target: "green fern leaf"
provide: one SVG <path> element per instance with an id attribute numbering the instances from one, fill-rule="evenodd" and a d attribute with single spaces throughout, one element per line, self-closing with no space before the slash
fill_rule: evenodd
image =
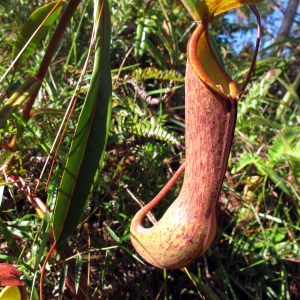
<path id="1" fill-rule="evenodd" d="M 247 166 L 251 164 L 254 164 L 255 162 L 258 158 L 257 156 L 250 152 L 246 152 L 242 153 L 234 167 L 233 166 L 232 173 L 234 174 L 236 173 Z"/>
<path id="2" fill-rule="evenodd" d="M 134 70 L 131 76 L 138 80 L 157 79 L 170 81 L 171 80 L 178 82 L 184 82 L 185 79 L 178 74 L 175 70 L 168 70 L 164 71 L 151 67 L 147 67 L 149 68 L 142 69 L 138 69 Z"/>
<path id="3" fill-rule="evenodd" d="M 292 143 L 298 134 L 300 129 L 298 128 L 300 127 L 287 127 L 282 133 L 280 132 L 276 135 L 273 142 L 268 151 L 268 156 L 270 163 L 274 163 L 274 162 L 278 161 L 277 155 L 278 156 L 280 156 L 288 152 L 292 152 Z"/>
<path id="4" fill-rule="evenodd" d="M 138 123 L 137 119 L 128 119 L 121 117 L 117 119 L 118 124 L 113 124 L 111 130 L 112 131 L 118 134 L 126 133 L 130 133 L 137 136 L 147 138 L 154 138 L 158 140 L 165 141 L 175 146 L 180 150 L 184 150 L 184 145 L 181 140 L 184 138 L 178 136 L 174 133 L 171 133 L 166 129 L 159 125 L 153 124 L 151 122 L 143 120 L 143 123 Z"/>
<path id="5" fill-rule="evenodd" d="M 261 116 L 257 115 L 253 116 L 249 117 L 251 118 L 246 117 L 240 118 L 238 119 L 236 129 L 240 130 L 245 128 L 257 126 L 261 127 L 265 127 L 277 129 L 281 129 L 282 126 L 280 124 L 273 121 L 268 120 Z"/>

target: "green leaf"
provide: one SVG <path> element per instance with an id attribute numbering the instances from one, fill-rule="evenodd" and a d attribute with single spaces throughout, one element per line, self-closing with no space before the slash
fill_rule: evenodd
<path id="1" fill-rule="evenodd" d="M 134 258 L 139 262 L 144 265 L 146 264 L 135 254 L 130 250 L 127 248 L 123 246 L 120 246 L 121 250 L 122 249 Z"/>
<path id="2" fill-rule="evenodd" d="M 82 269 L 82 259 L 81 255 L 78 255 L 75 263 L 75 290 L 77 294 L 78 291 L 80 282 L 80 278 Z"/>
<path id="3" fill-rule="evenodd" d="M 5 126 L 6 122 L 11 115 L 18 109 L 23 102 L 29 98 L 32 94 L 36 93 L 36 90 L 40 88 L 41 84 L 41 82 L 37 80 L 33 77 L 31 77 L 23 84 L 19 87 L 1 109 L 0 112 L 0 128 L 2 128 Z"/>
<path id="4" fill-rule="evenodd" d="M 14 255 L 14 256 L 18 258 L 20 255 L 20 251 L 16 242 L 13 236 L 13 235 L 7 227 L 5 223 L 3 222 L 1 218 L 0 219 L 0 231 L 2 232 L 5 239 L 10 249 Z"/>
<path id="5" fill-rule="evenodd" d="M 168 69 L 164 58 L 160 51 L 157 48 L 148 38 L 147 43 L 147 49 L 152 57 L 153 57 L 160 68 L 164 70 Z"/>
<path id="6" fill-rule="evenodd" d="M 26 48 L 18 60 L 18 63 L 20 63 L 27 59 L 36 48 L 38 44 L 58 17 L 60 13 L 63 6 L 63 1 L 54 1 L 39 8 L 32 13 L 24 25 L 19 35 L 18 36 L 14 46 L 12 55 L 14 60 L 21 51 L 25 45 Z M 26 47 L 26 43 L 30 40 L 29 44 Z"/>
<path id="7" fill-rule="evenodd" d="M 235 165 L 232 170 L 232 172 L 233 174 L 239 171 L 247 166 L 247 165 L 255 163 L 257 157 L 254 156 L 253 153 L 243 152 Z"/>
<path id="8" fill-rule="evenodd" d="M 184 145 L 177 134 L 166 129 L 159 125 L 155 124 L 154 125 L 150 122 L 148 120 L 144 120 L 143 123 L 138 123 L 138 120 L 134 120 L 134 118 L 125 119 L 121 118 L 117 120 L 118 124 L 113 126 L 112 126 L 111 130 L 119 134 L 119 133 L 126 132 L 147 138 L 153 138 L 159 140 L 165 141 L 174 145 L 178 148 L 182 150 L 184 149 Z"/>
<path id="9" fill-rule="evenodd" d="M 115 241 L 116 243 L 120 244 L 120 239 L 115 233 L 108 225 L 104 224 L 105 228 L 109 233 Z"/>
<path id="10" fill-rule="evenodd" d="M 251 153 L 244 152 L 239 159 L 234 168 L 232 172 L 235 173 L 239 171 L 248 165 L 253 164 L 261 175 L 269 177 L 277 187 L 278 187 L 284 192 L 288 195 L 291 196 L 290 190 L 287 187 L 283 180 L 272 168 L 268 161 L 266 162 L 255 154 Z"/>
<path id="11" fill-rule="evenodd" d="M 94 67 L 89 90 L 83 106 L 72 142 L 68 158 L 59 189 L 53 220 L 54 236 L 57 244 L 63 243 L 76 228 L 79 223 L 86 204 L 91 192 L 101 164 L 105 154 L 105 149 L 109 130 L 111 111 L 111 93 L 112 87 L 111 80 L 109 51 L 110 49 L 110 36 L 111 28 L 109 6 L 107 0 L 100 0 L 95 3 L 98 7 L 95 16 L 94 23 L 96 27 L 96 47 Z"/>
<path id="12" fill-rule="evenodd" d="M 137 60 L 138 60 L 144 55 L 146 47 L 147 41 L 148 43 L 148 38 L 151 31 L 150 27 L 149 26 L 152 20 L 146 18 L 142 18 L 140 19 L 139 19 L 136 32 L 135 43 L 134 52 Z"/>
<path id="13" fill-rule="evenodd" d="M 265 127 L 275 129 L 279 129 L 283 126 L 281 124 L 277 123 L 274 121 L 267 120 L 267 119 L 261 116 L 257 115 L 258 112 L 257 111 L 252 109 L 248 109 L 248 112 L 251 113 L 251 117 L 250 118 L 242 117 L 244 118 L 239 118 L 237 121 L 236 129 L 241 130 L 239 129 L 251 128 L 255 126 Z"/>
<path id="14" fill-rule="evenodd" d="M 272 162 L 276 160 L 278 156 L 292 150 L 291 142 L 292 144 L 292 142 L 298 134 L 299 132 L 299 127 L 293 127 L 291 128 L 286 128 L 283 133 L 278 133 L 275 138 L 271 147 L 269 148 L 268 153 L 269 160 Z"/>
<path id="15" fill-rule="evenodd" d="M 149 67 L 142 69 L 140 68 L 136 69 L 132 72 L 131 76 L 138 80 L 156 79 L 165 80 L 171 80 L 179 82 L 184 82 L 185 80 L 184 78 L 179 76 L 178 74 L 179 73 L 174 70 L 164 70 L 164 71 L 157 69 L 153 67 Z"/>
<path id="16" fill-rule="evenodd" d="M 268 162 L 264 162 L 261 158 L 258 158 L 254 163 L 257 169 L 262 175 L 267 176 L 271 179 L 276 186 L 277 187 L 278 187 L 284 192 L 288 195 L 291 196 L 291 192 L 290 191 L 287 187 L 285 183 L 282 178 L 282 177 L 279 176 L 269 164 Z"/>
<path id="17" fill-rule="evenodd" d="M 213 17 L 222 13 L 226 11 L 246 5 L 256 4 L 264 1 L 262 0 L 220 0 L 181 0 L 181 1 L 188 11 L 194 20 L 206 20 L 211 23 L 213 21 Z"/>
<path id="18" fill-rule="evenodd" d="M 294 99 L 297 104 L 299 105 L 300 103 L 300 99 L 297 93 L 297 88 L 294 87 L 293 84 L 287 83 L 279 77 L 277 75 L 276 78 L 287 90 Z M 300 76 L 296 76 L 299 78 L 298 81 L 300 80 Z M 299 87 L 299 82 L 298 85 Z"/>

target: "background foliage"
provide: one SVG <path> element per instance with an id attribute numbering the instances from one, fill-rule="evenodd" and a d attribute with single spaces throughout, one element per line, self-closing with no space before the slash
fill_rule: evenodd
<path id="1" fill-rule="evenodd" d="M 194 299 L 200 297 L 207 299 L 300 299 L 299 258 L 300 145 L 299 90 L 299 13 L 289 32 L 283 37 L 277 37 L 288 1 L 266 1 L 258 6 L 263 22 L 263 36 L 261 49 L 252 80 L 239 106 L 236 131 L 228 168 L 220 199 L 217 236 L 211 248 L 184 272 L 160 270 L 145 264 L 135 255 L 129 240 L 130 221 L 142 202 L 149 202 L 165 184 L 184 159 L 184 76 L 186 59 L 185 47 L 194 25 L 179 1 L 163 1 L 124 0 L 111 2 L 112 21 L 111 62 L 113 85 L 113 107 L 110 134 L 104 163 L 84 213 L 81 224 L 68 242 L 79 267 L 76 272 L 89 279 L 91 290 L 90 298 L 125 299 Z M 46 223 L 41 220 L 28 200 L 23 186 L 18 185 L 17 176 L 22 176 L 26 186 L 35 187 L 82 69 L 91 37 L 93 6 L 92 0 L 81 3 L 72 20 L 56 53 L 35 103 L 32 116 L 12 151 L 8 146 L 19 125 L 19 112 L 9 119 L 0 131 L 1 145 L 0 168 L 0 236 L 1 240 L 0 261 L 16 263 L 29 288 L 37 286 L 40 266 L 46 254 L 44 236 L 48 231 Z M 248 8 L 241 8 L 227 15 L 217 17 L 210 32 L 219 46 L 226 68 L 237 84 L 241 85 L 249 66 L 256 34 L 254 20 Z M 19 1 L 8 1 L 0 4 L 0 75 L 4 73 L 11 63 L 14 43 L 29 14 L 45 3 L 38 1 Z M 52 176 L 48 183 L 52 159 L 47 166 L 36 194 L 51 208 L 51 194 L 56 192 L 74 130 L 89 84 L 92 68 L 91 62 L 79 98 L 56 159 Z M 37 70 L 55 28 L 51 28 L 32 55 L 2 81 L 0 87 L 1 106 L 17 87 Z M 64 270 L 63 261 L 52 260 L 48 268 L 45 292 L 48 300 L 61 294 Z M 158 220 L 179 192 L 180 181 L 153 213 Z M 64 299 L 71 297 L 65 290 Z M 172 91 L 165 91 L 171 85 Z"/>

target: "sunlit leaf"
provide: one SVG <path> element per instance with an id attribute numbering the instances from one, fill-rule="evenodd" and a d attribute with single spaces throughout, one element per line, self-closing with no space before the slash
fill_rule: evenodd
<path id="1" fill-rule="evenodd" d="M 3 128 L 5 125 L 7 120 L 11 117 L 12 113 L 19 109 L 20 105 L 24 103 L 24 101 L 28 99 L 33 94 L 37 91 L 35 90 L 40 88 L 41 82 L 37 80 L 33 77 L 31 77 L 25 81 L 14 93 L 0 110 L 0 128 Z"/>
<path id="2" fill-rule="evenodd" d="M 96 38 L 96 50 L 95 55 L 94 68 L 89 89 L 80 115 L 63 175 L 60 186 L 54 213 L 53 222 L 55 241 L 59 244 L 68 238 L 68 237 L 77 227 L 93 187 L 94 182 L 104 157 L 106 144 L 109 130 L 111 111 L 111 84 L 110 61 L 110 34 L 111 28 L 109 6 L 107 0 L 98 0 L 99 11 L 95 14 Z"/>
<path id="3" fill-rule="evenodd" d="M 262 0 L 201 0 L 181 0 L 181 1 L 188 11 L 194 20 L 205 20 L 210 23 L 213 21 L 213 17 L 222 13 L 229 10 L 246 5 L 256 4 L 264 1 Z"/>
<path id="4" fill-rule="evenodd" d="M 28 58 L 31 54 L 36 48 L 38 44 L 58 17 L 62 9 L 63 1 L 54 1 L 39 8 L 32 13 L 24 25 L 15 43 L 13 50 L 13 59 L 17 57 L 17 56 L 31 37 L 35 33 L 34 37 L 33 37 L 20 57 L 17 63 L 20 63 Z"/>

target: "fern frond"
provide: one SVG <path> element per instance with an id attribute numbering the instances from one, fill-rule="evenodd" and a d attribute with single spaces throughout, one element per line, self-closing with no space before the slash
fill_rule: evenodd
<path id="1" fill-rule="evenodd" d="M 300 162 L 300 149 L 297 150 L 299 151 L 294 151 L 294 150 L 287 152 L 283 154 L 277 155 L 274 161 L 276 163 L 281 163 L 289 161 Z"/>
<path id="2" fill-rule="evenodd" d="M 3 147 L 1 150 L 0 148 L 0 175 L 1 173 L 3 168 L 9 164 L 9 162 L 14 158 L 12 157 L 16 157 L 20 155 L 20 153 L 19 151 L 15 152 L 6 151 Z"/>
<path id="3" fill-rule="evenodd" d="M 237 122 L 236 129 L 240 130 L 245 128 L 252 127 L 256 126 L 265 127 L 276 129 L 278 129 L 278 130 L 282 128 L 282 125 L 273 121 L 268 120 L 262 116 L 256 115 L 249 118 L 249 117 L 238 118 Z"/>
<path id="4" fill-rule="evenodd" d="M 246 152 L 241 155 L 241 156 L 236 164 L 235 169 L 234 167 L 233 173 L 238 171 L 251 164 L 254 165 L 257 170 L 262 176 L 266 176 L 270 178 L 274 184 L 278 187 L 288 195 L 292 195 L 291 194 L 285 183 L 284 176 L 283 178 L 281 174 L 277 174 L 272 167 L 268 161 L 264 161 L 262 158 L 255 154 L 250 152 L 250 153 Z"/>
<path id="5" fill-rule="evenodd" d="M 232 170 L 232 173 L 235 173 L 246 167 L 247 165 L 254 164 L 257 159 L 256 155 L 251 152 L 245 152 L 243 153 L 242 153 Z"/>
<path id="6" fill-rule="evenodd" d="M 171 133 L 166 129 L 159 125 L 153 124 L 147 121 L 143 121 L 143 123 L 137 123 L 137 119 L 130 119 L 128 120 L 124 118 L 119 118 L 117 125 L 113 125 L 111 131 L 116 132 L 114 133 L 121 134 L 125 132 L 141 137 L 148 138 L 153 138 L 159 140 L 164 141 L 173 145 L 180 150 L 184 150 L 184 145 L 181 141 L 182 137 L 177 136 L 175 133 Z"/>
<path id="7" fill-rule="evenodd" d="M 171 80 L 178 82 L 183 82 L 186 80 L 178 74 L 179 73 L 174 70 L 169 70 L 163 71 L 152 67 L 147 67 L 149 68 L 141 69 L 141 68 L 134 70 L 131 76 L 138 80 L 157 79 L 170 81 Z"/>
<path id="8" fill-rule="evenodd" d="M 277 156 L 282 156 L 282 155 L 292 151 L 293 148 L 292 143 L 298 134 L 299 132 L 299 127 L 288 127 L 282 132 L 278 132 L 273 141 L 273 142 L 268 151 L 268 157 L 271 162 L 275 162 L 278 160 Z"/>
<path id="9" fill-rule="evenodd" d="M 289 162 L 289 164 L 292 170 L 292 172 L 296 181 L 299 183 L 300 183 L 300 145 L 299 145 L 295 147 L 290 151 L 288 151 L 285 153 L 276 155 L 275 160 L 274 158 L 274 163 L 279 164 L 283 164 L 287 162 Z"/>

